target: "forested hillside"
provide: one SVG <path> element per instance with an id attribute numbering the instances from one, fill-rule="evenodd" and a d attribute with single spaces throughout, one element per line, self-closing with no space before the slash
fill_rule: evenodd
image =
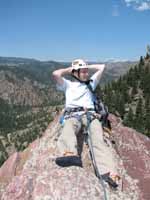
<path id="1" fill-rule="evenodd" d="M 60 63 L 52 61 L 43 62 L 33 59 L 18 58 L 0 57 L 0 166 L 13 152 L 22 150 L 27 147 L 30 143 L 38 137 L 40 137 L 43 132 L 47 127 L 51 120 L 53 120 L 53 116 L 56 111 L 60 106 L 64 104 L 64 97 L 62 93 L 57 91 L 53 80 L 51 75 L 53 70 L 64 67 L 70 66 L 70 63 Z M 103 78 L 101 83 L 103 84 L 117 78 L 121 74 L 128 70 L 131 66 L 133 62 L 119 62 L 115 63 L 106 63 L 106 69 L 104 73 Z"/>
<path id="2" fill-rule="evenodd" d="M 63 65 L 56 62 L 42 62 L 31 59 L 11 58 L 6 58 L 0 57 L 0 166 L 13 152 L 18 151 L 24 150 L 28 145 L 38 137 L 40 137 L 51 121 L 56 110 L 58 105 L 62 103 L 63 95 L 60 93 L 56 92 L 51 76 L 51 72 Z"/>
<path id="3" fill-rule="evenodd" d="M 138 64 L 137 64 L 132 68 L 124 75 L 120 77 L 117 81 L 113 81 L 105 86 L 104 88 L 99 90 L 98 93 L 102 95 L 101 96 L 106 104 L 109 108 L 110 112 L 114 113 L 120 116 L 123 120 L 124 124 L 130 127 L 132 127 L 146 135 L 150 137 L 150 55 L 148 52 L 147 54 L 143 59 L 142 55 Z"/>

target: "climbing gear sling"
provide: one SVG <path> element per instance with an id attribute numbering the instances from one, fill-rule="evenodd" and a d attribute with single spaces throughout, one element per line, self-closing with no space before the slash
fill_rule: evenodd
<path id="1" fill-rule="evenodd" d="M 118 185 L 110 176 L 110 173 L 108 173 L 101 175 L 99 172 L 96 161 L 93 148 L 93 144 L 91 134 L 90 128 L 90 124 L 93 119 L 92 117 L 91 119 L 91 113 L 89 112 L 86 113 L 87 121 L 87 125 L 86 129 L 87 135 L 87 142 L 89 149 L 90 155 L 92 162 L 95 173 L 99 180 L 99 181 L 103 188 L 104 194 L 104 199 L 107 200 L 106 190 L 105 188 L 104 181 L 108 183 L 110 187 L 113 187 L 111 188 L 115 189 L 119 186 Z"/>
<path id="2" fill-rule="evenodd" d="M 91 116 L 89 112 L 86 113 L 87 121 L 87 125 L 86 129 L 87 135 L 87 142 L 89 149 L 90 155 L 94 170 L 95 174 L 98 178 L 99 181 L 102 186 L 104 193 L 104 200 L 107 200 L 107 198 L 105 186 L 101 175 L 100 174 L 97 166 L 95 157 L 93 149 L 93 145 L 91 135 L 90 130 Z"/>

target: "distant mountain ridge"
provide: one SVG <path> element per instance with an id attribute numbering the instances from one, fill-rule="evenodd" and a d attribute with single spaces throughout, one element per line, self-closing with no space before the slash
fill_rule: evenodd
<path id="1" fill-rule="evenodd" d="M 43 80 L 47 79 L 46 80 L 48 84 L 48 79 L 47 75 L 46 77 L 44 71 L 48 73 L 50 73 L 54 70 L 58 68 L 66 67 L 71 66 L 71 64 L 70 62 L 66 62 L 48 61 L 42 61 L 35 59 L 28 58 L 10 57 L 0 57 L 0 66 L 10 66 L 15 67 L 19 66 L 20 69 L 23 70 L 29 71 L 34 74 L 36 71 L 36 70 L 40 72 L 39 74 L 40 74 L 44 77 Z M 115 62 L 114 60 L 109 60 L 111 61 L 99 62 L 90 61 L 87 63 L 91 64 L 96 63 L 102 63 L 106 64 L 106 68 L 105 72 L 103 76 L 102 82 L 108 81 L 109 79 L 111 80 L 118 77 L 126 72 L 131 67 L 138 63 L 135 61 L 119 61 Z M 112 79 L 111 77 L 112 74 Z M 108 76 L 107 78 L 105 77 Z M 51 77 L 50 78 L 51 80 Z"/>

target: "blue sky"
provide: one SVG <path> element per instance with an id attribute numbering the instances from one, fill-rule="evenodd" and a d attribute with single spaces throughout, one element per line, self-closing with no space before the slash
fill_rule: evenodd
<path id="1" fill-rule="evenodd" d="M 69 61 L 76 58 L 83 58 L 87 60 L 102 61 L 109 59 L 126 59 L 131 60 L 138 59 L 140 55 L 145 55 L 146 49 L 146 45 L 150 43 L 150 0 L 0 0 L 0 56 L 22 57 L 33 58 L 44 60 Z"/>

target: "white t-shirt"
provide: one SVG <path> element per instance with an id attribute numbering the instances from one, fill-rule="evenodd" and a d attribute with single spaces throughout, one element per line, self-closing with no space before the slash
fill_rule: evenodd
<path id="1" fill-rule="evenodd" d="M 63 84 L 61 85 L 57 85 L 57 88 L 65 93 L 66 102 L 65 107 L 68 108 L 68 107 L 70 108 L 81 107 L 90 108 L 94 109 L 93 98 L 92 92 L 89 90 L 87 85 L 78 81 L 71 81 L 64 78 L 63 79 Z M 91 86 L 94 92 L 98 83 L 97 76 L 97 71 L 90 79 L 92 80 L 92 82 L 90 82 Z"/>

